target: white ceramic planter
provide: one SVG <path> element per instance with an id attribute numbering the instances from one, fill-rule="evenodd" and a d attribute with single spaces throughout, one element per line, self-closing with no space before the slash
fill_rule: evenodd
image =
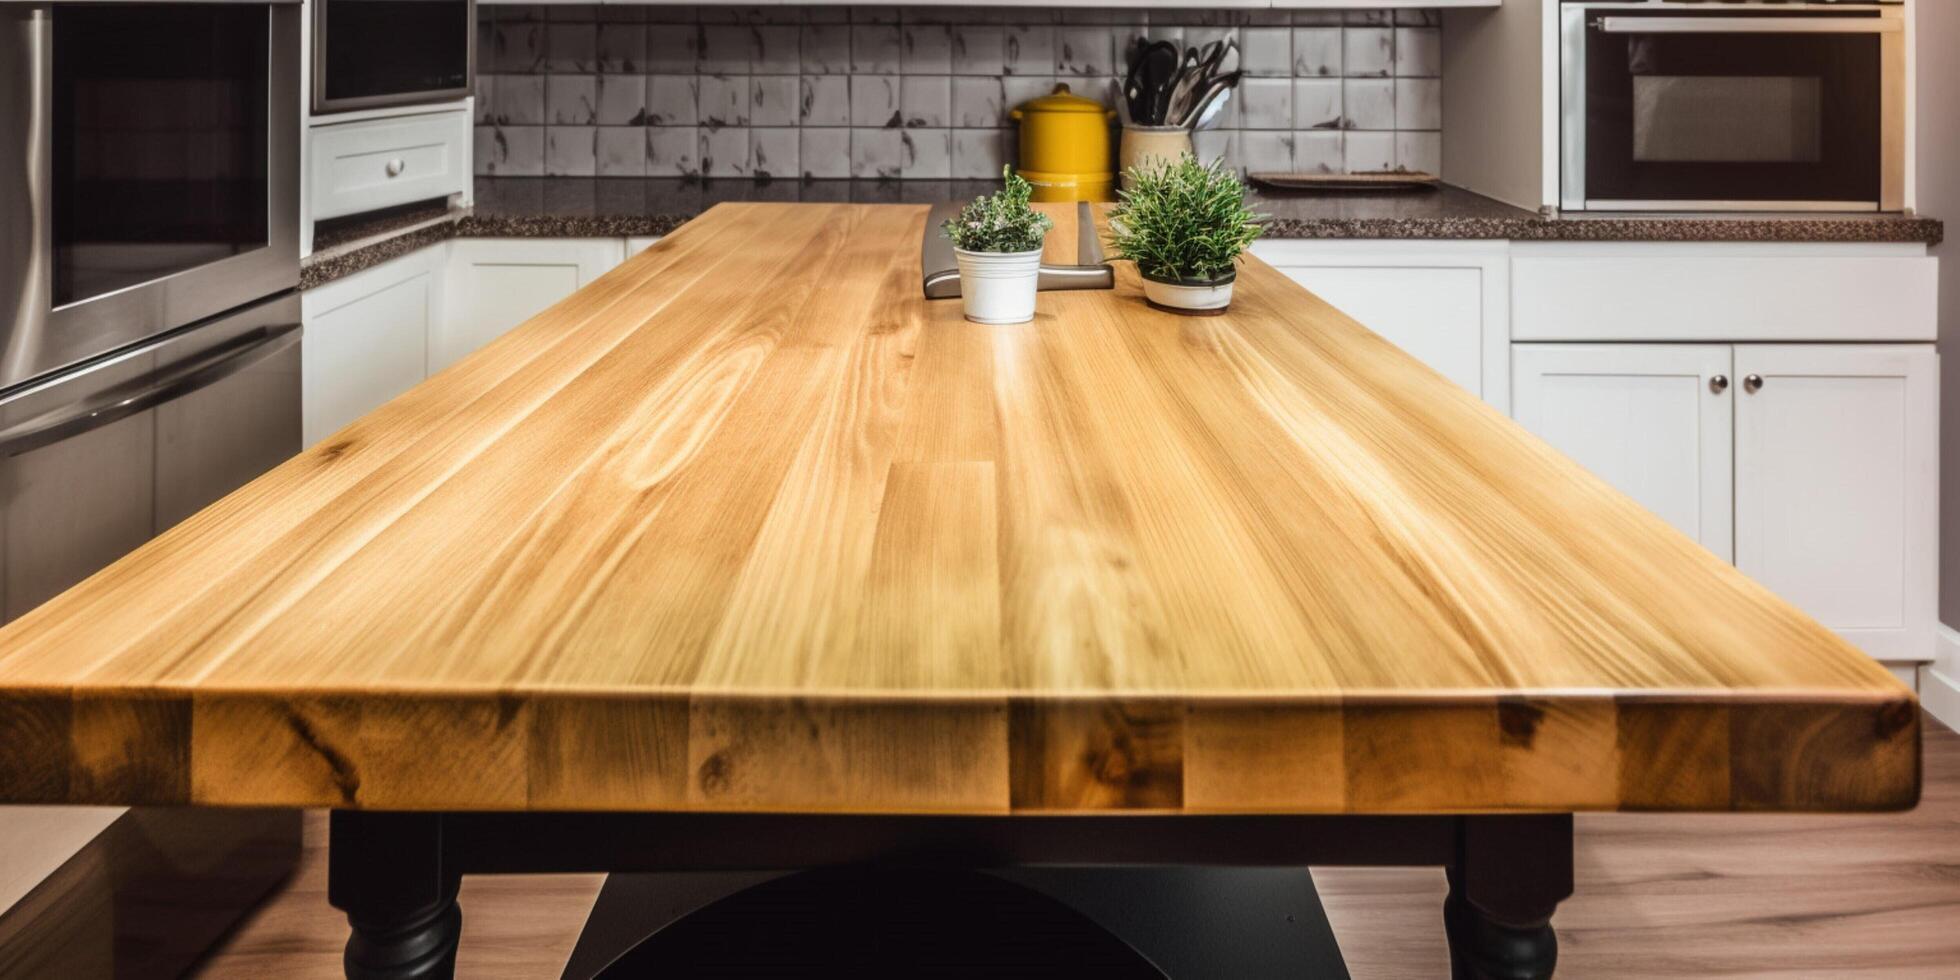
<path id="1" fill-rule="evenodd" d="M 1146 298 L 1153 306 L 1173 312 L 1203 315 L 1222 313 L 1231 301 L 1236 275 L 1213 283 L 1164 282 L 1144 277 L 1143 287 Z"/>
<path id="2" fill-rule="evenodd" d="M 1011 324 L 1027 322 L 1034 318 L 1042 249 L 1013 253 L 974 252 L 956 249 L 955 253 L 960 276 L 964 313 L 967 320 L 987 324 Z"/>

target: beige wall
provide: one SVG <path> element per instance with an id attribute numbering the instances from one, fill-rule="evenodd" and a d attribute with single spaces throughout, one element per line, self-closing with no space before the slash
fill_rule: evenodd
<path id="1" fill-rule="evenodd" d="M 1946 221 L 1948 241 L 1933 251 L 1941 260 L 1940 282 L 1941 418 L 1941 620 L 1950 626 L 1960 626 L 1960 502 L 1960 396 L 1960 251 L 1951 240 L 1960 230 L 1960 110 L 1960 58 L 1960 2 L 1949 0 L 1917 0 L 1917 200 L 1919 212 Z"/>
<path id="2" fill-rule="evenodd" d="M 1500 7 L 1444 11 L 1443 48 L 1444 97 L 1443 102 L 1443 177 L 1449 182 L 1533 211 L 1543 205 L 1543 5 L 1547 0 L 1508 0 Z"/>

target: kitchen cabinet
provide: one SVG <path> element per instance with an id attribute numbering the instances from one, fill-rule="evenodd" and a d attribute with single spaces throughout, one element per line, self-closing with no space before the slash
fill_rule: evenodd
<path id="1" fill-rule="evenodd" d="M 1272 240 L 1254 244 L 1254 253 L 1346 314 L 1392 342 L 1454 382 L 1502 409 L 1507 403 L 1509 391 L 1509 293 L 1507 243 L 1488 242 Z"/>
<path id="2" fill-rule="evenodd" d="M 1937 356 L 1932 345 L 1515 344 L 1514 415 L 1520 424 L 1881 661 L 1922 661 L 1933 655 L 1937 578 Z"/>
<path id="3" fill-rule="evenodd" d="M 1733 558 L 1732 459 L 1734 404 L 1730 347 L 1722 345 L 1519 345 L 1514 347 L 1513 414 L 1519 423 L 1725 560 Z"/>
<path id="4" fill-rule="evenodd" d="M 1736 562 L 1742 570 L 1881 660 L 1927 659 L 1933 653 L 1937 571 L 1937 357 L 1930 345 L 1737 345 L 1734 353 L 1737 394 L 1735 438 Z"/>
<path id="5" fill-rule="evenodd" d="M 622 261 L 626 253 L 622 238 L 596 239 L 459 239 L 449 243 L 449 257 L 444 275 L 445 315 L 429 335 L 428 366 L 430 373 L 441 370 L 586 285 Z"/>
<path id="6" fill-rule="evenodd" d="M 629 258 L 638 254 L 660 240 L 660 236 L 636 236 L 625 239 L 625 257 Z"/>
<path id="7" fill-rule="evenodd" d="M 427 377 L 427 341 L 441 311 L 444 246 L 426 248 L 302 293 L 302 392 L 303 441 L 308 447 Z"/>

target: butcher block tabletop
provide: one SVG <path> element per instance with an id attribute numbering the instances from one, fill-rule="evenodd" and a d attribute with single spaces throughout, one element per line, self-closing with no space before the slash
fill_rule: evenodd
<path id="1" fill-rule="evenodd" d="M 959 302 L 921 299 L 922 206 L 722 204 L 597 281 L 0 631 L 0 802 L 318 806 L 399 809 L 1044 813 L 1089 811 L 1371 813 L 1627 809 L 1865 810 L 1910 807 L 1919 795 L 1919 715 L 1914 697 L 1879 665 L 1482 403 L 1255 258 L 1246 259 L 1228 315 L 1190 319 L 1148 309 L 1127 263 L 1113 291 L 1043 292 L 1032 324 L 987 327 L 963 321 Z M 1073 217 L 1060 211 L 1050 248 L 1072 253 Z"/>

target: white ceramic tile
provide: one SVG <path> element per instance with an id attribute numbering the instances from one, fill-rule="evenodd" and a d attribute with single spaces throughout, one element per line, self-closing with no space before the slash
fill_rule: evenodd
<path id="1" fill-rule="evenodd" d="M 1002 27 L 995 25 L 956 25 L 951 30 L 951 70 L 958 75 L 998 76 L 1004 73 L 1004 33 Z"/>
<path id="2" fill-rule="evenodd" d="M 697 106 L 700 125 L 710 128 L 747 126 L 749 118 L 748 110 L 750 95 L 748 76 L 705 75 L 698 78 Z"/>
<path id="3" fill-rule="evenodd" d="M 1395 152 L 1396 164 L 1399 169 L 1422 172 L 1440 176 L 1442 168 L 1442 132 L 1397 132 L 1395 136 Z"/>
<path id="4" fill-rule="evenodd" d="M 997 179 L 1006 160 L 1004 132 L 997 130 L 954 130 L 951 135 L 952 145 L 951 176 L 956 179 Z"/>
<path id="5" fill-rule="evenodd" d="M 855 74 L 897 74 L 901 68 L 901 33 L 897 24 L 854 24 L 851 29 L 851 71 Z"/>
<path id="6" fill-rule="evenodd" d="M 755 51 L 755 36 L 750 28 L 741 25 L 729 24 L 704 25 L 699 28 L 699 71 L 710 74 L 737 74 L 750 72 Z"/>
<path id="7" fill-rule="evenodd" d="M 842 24 L 805 24 L 801 30 L 800 50 L 803 72 L 813 74 L 848 74 L 850 70 L 851 35 L 849 26 Z"/>
<path id="8" fill-rule="evenodd" d="M 901 136 L 901 176 L 913 179 L 946 179 L 951 177 L 951 133 L 945 129 L 908 129 Z"/>
<path id="9" fill-rule="evenodd" d="M 1006 124 L 1002 80 L 997 77 L 969 77 L 962 76 L 951 79 L 952 126 L 964 128 L 995 128 Z"/>
<path id="10" fill-rule="evenodd" d="M 646 66 L 649 73 L 676 74 L 692 74 L 697 71 L 699 58 L 697 29 L 693 25 L 679 24 L 652 24 L 648 26 L 646 43 L 647 49 Z"/>
<path id="11" fill-rule="evenodd" d="M 601 176 L 644 176 L 647 161 L 645 147 L 645 129 L 638 126 L 602 126 L 597 128 L 596 147 L 596 175 Z"/>
<path id="12" fill-rule="evenodd" d="M 547 123 L 553 125 L 591 125 L 596 121 L 597 77 L 592 75 L 551 75 L 546 78 Z"/>
<path id="13" fill-rule="evenodd" d="M 647 80 L 645 76 L 634 74 L 606 74 L 597 77 L 596 120 L 602 126 L 644 125 L 647 121 Z"/>
<path id="14" fill-rule="evenodd" d="M 494 125 L 478 125 L 473 128 L 473 173 L 477 176 L 489 176 L 497 173 L 497 166 L 501 159 L 502 149 L 499 144 L 498 131 Z"/>
<path id="15" fill-rule="evenodd" d="M 640 72 L 646 60 L 647 42 L 647 29 L 643 23 L 603 23 L 598 26 L 596 36 L 596 71 L 609 74 L 628 74 Z"/>
<path id="16" fill-rule="evenodd" d="M 750 130 L 751 144 L 750 162 L 753 175 L 758 177 L 793 178 L 801 173 L 799 160 L 800 152 L 799 130 L 793 128 L 755 128 Z"/>
<path id="17" fill-rule="evenodd" d="M 500 122 L 506 125 L 540 125 L 546 121 L 545 104 L 545 86 L 547 75 L 498 75 L 495 81 L 495 99 Z"/>
<path id="18" fill-rule="evenodd" d="M 1347 172 L 1355 173 L 1393 170 L 1395 165 L 1395 134 L 1391 132 L 1371 132 L 1349 131 L 1344 134 L 1344 158 Z"/>
<path id="19" fill-rule="evenodd" d="M 1239 132 L 1227 130 L 1206 130 L 1193 133 L 1194 153 L 1203 163 L 1221 163 L 1228 168 L 1236 170 L 1242 168 L 1237 147 Z"/>
<path id="20" fill-rule="evenodd" d="M 950 30 L 945 24 L 907 24 L 901 30 L 901 71 L 905 74 L 946 74 L 952 71 L 952 44 Z"/>
<path id="21" fill-rule="evenodd" d="M 754 41 L 752 70 L 754 74 L 793 75 L 800 73 L 802 69 L 800 46 L 800 28 L 793 25 L 768 25 L 754 28 Z"/>
<path id="22" fill-rule="evenodd" d="M 1442 84 L 1440 79 L 1426 78 L 1397 78 L 1395 82 L 1395 108 L 1394 127 L 1400 130 L 1439 130 L 1442 125 Z"/>
<path id="23" fill-rule="evenodd" d="M 1298 78 L 1293 81 L 1293 126 L 1297 129 L 1337 129 L 1343 126 L 1343 80 L 1336 78 Z"/>
<path id="24" fill-rule="evenodd" d="M 1292 74 L 1296 76 L 1338 76 L 1342 74 L 1343 32 L 1338 28 L 1295 28 L 1293 32 Z"/>
<path id="25" fill-rule="evenodd" d="M 850 176 L 850 130 L 843 128 L 804 128 L 799 131 L 799 165 L 804 176 L 814 178 L 846 178 Z"/>
<path id="26" fill-rule="evenodd" d="M 903 159 L 902 130 L 891 128 L 874 129 L 854 128 L 850 131 L 850 175 L 855 178 L 866 179 L 877 178 L 894 179 L 900 176 L 900 169 Z"/>
<path id="27" fill-rule="evenodd" d="M 548 176 L 593 176 L 596 168 L 596 132 L 593 126 L 546 126 L 544 173 Z"/>
<path id="28" fill-rule="evenodd" d="M 1246 78 L 1240 83 L 1236 95 L 1239 101 L 1239 117 L 1241 127 L 1248 130 L 1290 130 L 1294 128 L 1292 102 L 1294 81 L 1286 78 Z M 1242 146 L 1242 150 L 1249 156 L 1252 152 L 1250 146 Z"/>
<path id="29" fill-rule="evenodd" d="M 1056 54 L 1054 27 L 1046 25 L 1009 25 L 1004 36 L 1003 56 L 1005 73 L 1020 76 L 1048 76 L 1054 74 Z"/>
<path id="30" fill-rule="evenodd" d="M 851 103 L 850 98 L 849 77 L 844 75 L 806 75 L 801 77 L 801 101 L 800 124 L 806 126 L 849 126 Z"/>
<path id="31" fill-rule="evenodd" d="M 1396 81 L 1392 79 L 1350 78 L 1343 81 L 1343 116 L 1346 128 L 1361 130 L 1391 130 L 1395 128 L 1395 97 Z"/>
<path id="32" fill-rule="evenodd" d="M 896 127 L 902 124 L 899 107 L 900 83 L 899 76 L 854 74 L 850 79 L 851 105 L 851 122 L 854 127 Z"/>
<path id="33" fill-rule="evenodd" d="M 1294 138 L 1292 132 L 1280 131 L 1246 130 L 1238 133 L 1241 165 L 1251 172 L 1289 172 L 1293 166 L 1293 152 Z"/>
<path id="34" fill-rule="evenodd" d="M 1266 76 L 1290 76 L 1293 72 L 1292 29 L 1279 27 L 1246 27 L 1240 33 L 1241 57 L 1241 69 L 1249 75 Z"/>
<path id="35" fill-rule="evenodd" d="M 555 73 L 593 72 L 597 66 L 597 25 L 592 23 L 562 24 L 555 23 L 547 25 L 544 65 L 547 71 Z"/>
<path id="36" fill-rule="evenodd" d="M 654 125 L 675 125 L 694 126 L 698 121 L 699 76 L 689 75 L 652 75 L 647 77 L 647 123 Z"/>
<path id="37" fill-rule="evenodd" d="M 1343 74 L 1349 77 L 1387 77 L 1393 73 L 1393 32 L 1392 28 L 1350 27 L 1344 30 L 1343 57 Z"/>
<path id="38" fill-rule="evenodd" d="M 1112 32 L 1102 27 L 1065 27 L 1058 30 L 1056 38 L 1054 71 L 1057 76 L 1106 77 L 1116 72 Z"/>
<path id="39" fill-rule="evenodd" d="M 792 126 L 797 124 L 800 99 L 800 77 L 788 75 L 752 76 L 749 118 L 749 125 L 759 127 Z"/>
<path id="40" fill-rule="evenodd" d="M 702 176 L 715 177 L 736 177 L 749 175 L 750 130 L 743 128 L 727 128 L 716 130 L 703 128 L 699 131 L 700 147 L 699 156 Z"/>
<path id="41" fill-rule="evenodd" d="M 1344 133 L 1337 130 L 1314 130 L 1295 132 L 1294 161 L 1293 168 L 1296 173 L 1339 173 L 1345 171 L 1344 144 Z"/>
<path id="42" fill-rule="evenodd" d="M 951 89 L 953 78 L 945 75 L 907 75 L 900 78 L 901 105 L 900 110 L 905 128 L 945 128 L 951 124 Z"/>
<path id="43" fill-rule="evenodd" d="M 678 127 L 651 127 L 647 129 L 647 175 L 655 177 L 693 176 L 700 174 L 698 129 L 691 126 Z"/>
<path id="44" fill-rule="evenodd" d="M 1395 29 L 1394 74 L 1403 77 L 1438 77 L 1442 74 L 1441 45 L 1441 29 L 1434 27 L 1399 27 Z"/>

